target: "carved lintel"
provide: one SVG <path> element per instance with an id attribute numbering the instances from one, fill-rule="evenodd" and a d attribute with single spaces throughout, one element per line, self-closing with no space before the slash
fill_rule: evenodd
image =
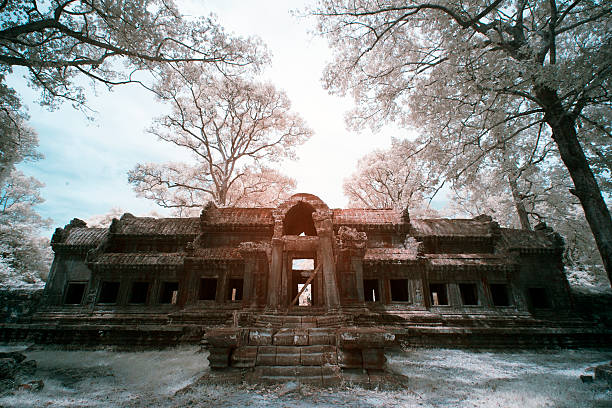
<path id="1" fill-rule="evenodd" d="M 365 251 L 367 244 L 367 236 L 365 232 L 360 232 L 353 228 L 343 226 L 339 228 L 337 236 L 336 235 L 338 248 L 341 250 L 361 250 Z"/>
<path id="2" fill-rule="evenodd" d="M 239 244 L 239 251 L 243 254 L 249 255 L 260 253 L 266 253 L 270 248 L 270 244 L 266 242 L 258 241 L 257 242 L 247 241 L 248 242 L 243 242 Z"/>

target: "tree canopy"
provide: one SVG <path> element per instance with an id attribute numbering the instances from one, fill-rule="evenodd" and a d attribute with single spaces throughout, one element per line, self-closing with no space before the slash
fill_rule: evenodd
<path id="1" fill-rule="evenodd" d="M 424 213 L 428 207 L 426 199 L 434 193 L 437 183 L 436 174 L 426 161 L 419 159 L 418 154 L 428 146 L 420 146 L 413 142 L 393 138 L 391 148 L 376 150 L 366 155 L 359 160 L 356 172 L 346 179 L 343 184 L 344 192 L 349 200 L 349 207 L 366 208 L 394 208 L 400 210 L 408 209 L 414 211 Z"/>
<path id="2" fill-rule="evenodd" d="M 92 80 L 109 86 L 141 81 L 135 74 L 143 69 L 152 73 L 168 64 L 186 61 L 193 61 L 214 66 L 218 70 L 229 73 L 235 68 L 258 64 L 267 61 L 266 49 L 257 39 L 246 39 L 228 35 L 212 16 L 193 19 L 188 19 L 180 14 L 172 0 L 145 0 L 125 1 L 103 0 L 52 0 L 48 2 L 40 2 L 36 0 L 8 0 L 0 3 L 0 73 L 5 74 L 13 67 L 20 66 L 27 68 L 31 84 L 41 90 L 42 103 L 49 105 L 65 98 L 79 104 L 84 103 L 83 87 L 73 82 L 77 75 L 83 75 Z"/>
<path id="3" fill-rule="evenodd" d="M 295 186 L 295 182 L 267 165 L 294 156 L 295 147 L 305 142 L 313 134 L 300 116 L 291 111 L 291 105 L 286 95 L 270 84 L 247 79 L 211 76 L 206 68 L 189 63 L 180 65 L 178 69 L 168 69 L 155 90 L 159 97 L 170 105 L 172 112 L 157 119 L 150 129 L 150 133 L 189 152 L 194 160 L 193 164 L 181 163 L 139 164 L 128 176 L 138 194 L 153 199 L 162 207 L 182 209 L 200 207 L 202 203 L 211 200 L 220 206 L 247 205 L 271 205 L 286 197 Z"/>
<path id="4" fill-rule="evenodd" d="M 407 1 L 374 2 L 363 0 L 322 0 L 312 12 L 319 17 L 319 31 L 328 38 L 334 51 L 334 58 L 324 74 L 325 85 L 332 93 L 351 93 L 358 105 L 349 123 L 355 128 L 367 123 L 375 128 L 389 119 L 420 128 L 425 137 L 439 140 L 464 167 L 482 159 L 503 144 L 532 129 L 548 131 L 573 182 L 571 191 L 580 201 L 604 262 L 608 275 L 612 277 L 612 220 L 593 171 L 609 179 L 611 144 L 611 105 L 610 80 L 612 69 L 612 35 L 609 28 L 612 20 L 612 7 L 609 3 L 589 0 L 559 1 L 506 0 L 425 2 Z M 537 141 L 537 136 L 525 139 L 533 149 Z"/>

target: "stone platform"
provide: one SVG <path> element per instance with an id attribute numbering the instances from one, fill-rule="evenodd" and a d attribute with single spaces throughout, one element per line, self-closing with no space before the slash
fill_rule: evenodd
<path id="1" fill-rule="evenodd" d="M 257 318 L 258 327 L 264 325 L 268 327 L 234 328 L 218 328 L 208 330 L 203 338 L 210 352 L 209 359 L 211 369 L 218 370 L 233 368 L 247 369 L 246 380 L 250 382 L 270 383 L 291 381 L 299 378 L 301 382 L 322 385 L 334 385 L 350 379 L 360 382 L 369 382 L 370 372 L 383 372 L 386 359 L 384 353 L 385 349 L 396 345 L 395 336 L 391 331 L 379 328 L 363 327 L 342 327 L 342 323 L 349 321 L 351 316 L 336 315 L 318 316 L 290 316 L 262 315 Z"/>

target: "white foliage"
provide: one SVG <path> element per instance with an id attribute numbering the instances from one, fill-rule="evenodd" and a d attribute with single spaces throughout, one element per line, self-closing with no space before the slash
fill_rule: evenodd
<path id="1" fill-rule="evenodd" d="M 502 0 L 487 2 L 472 0 L 433 2 L 391 0 L 384 3 L 361 0 L 321 0 L 311 11 L 318 19 L 320 33 L 328 38 L 335 56 L 324 73 L 325 86 L 333 93 L 352 95 L 358 106 L 349 114 L 349 125 L 356 129 L 369 125 L 376 130 L 390 119 L 407 127 L 417 127 L 422 133 L 420 142 L 429 144 L 426 159 L 436 163 L 442 181 L 468 183 L 496 162 L 503 171 L 503 176 L 514 181 L 548 149 L 558 153 L 571 178 L 573 193 L 579 198 L 611 279 L 612 275 L 612 220 L 602 195 L 609 191 L 612 144 L 612 95 L 609 91 L 612 74 L 610 38 L 612 11 L 608 2 L 576 1 L 520 1 Z M 518 194 L 515 203 L 520 204 L 522 200 Z M 543 145 L 542 138 L 550 138 Z"/>
<path id="2" fill-rule="evenodd" d="M 393 208 L 401 210 L 407 207 L 411 210 L 419 210 L 423 212 L 428 208 L 425 199 L 428 194 L 432 194 L 437 183 L 434 173 L 426 161 L 418 159 L 422 147 L 411 141 L 392 138 L 392 145 L 389 149 L 373 151 L 360 159 L 357 166 L 357 171 L 344 181 L 343 187 L 345 195 L 349 198 L 349 207 L 358 208 Z"/>
<path id="3" fill-rule="evenodd" d="M 294 181 L 271 168 L 266 164 L 294 157 L 296 147 L 305 142 L 312 133 L 300 116 L 291 111 L 291 105 L 286 95 L 269 84 L 235 78 L 213 77 L 207 69 L 193 64 L 180 64 L 178 68 L 166 70 L 156 90 L 160 98 L 171 106 L 172 112 L 156 120 L 150 131 L 161 139 L 189 151 L 194 159 L 193 163 L 150 163 L 140 164 L 127 175 L 139 195 L 152 199 L 161 206 L 176 209 L 179 214 L 190 208 L 198 207 L 211 200 L 220 206 L 251 205 L 273 205 L 286 196 L 296 186 Z"/>
<path id="4" fill-rule="evenodd" d="M 49 269 L 52 255 L 48 239 L 39 236 L 40 229 L 49 225 L 51 220 L 42 218 L 35 210 L 35 206 L 43 201 L 39 191 L 43 184 L 31 177 L 26 177 L 21 171 L 13 170 L 0 186 L 0 266 L 0 285 L 14 287 L 25 283 L 32 284 L 39 284 L 42 279 L 46 279 Z"/>

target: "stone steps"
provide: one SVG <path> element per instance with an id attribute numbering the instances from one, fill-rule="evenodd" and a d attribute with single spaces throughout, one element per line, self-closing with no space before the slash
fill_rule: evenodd
<path id="1" fill-rule="evenodd" d="M 322 386 L 329 386 L 341 384 L 342 379 L 341 374 L 341 370 L 338 366 L 328 365 L 322 366 L 256 366 L 253 371 L 247 374 L 246 380 L 250 382 L 265 383 L 271 384 L 276 383 L 295 381 L 305 384 L 310 384 Z"/>
<path id="2" fill-rule="evenodd" d="M 298 315 L 277 315 L 264 314 L 256 317 L 254 327 L 266 327 L 279 329 L 282 328 L 305 328 L 328 327 L 345 327 L 353 325 L 353 321 L 352 316 L 348 315 L 335 314 L 329 315 L 302 316 Z"/>

